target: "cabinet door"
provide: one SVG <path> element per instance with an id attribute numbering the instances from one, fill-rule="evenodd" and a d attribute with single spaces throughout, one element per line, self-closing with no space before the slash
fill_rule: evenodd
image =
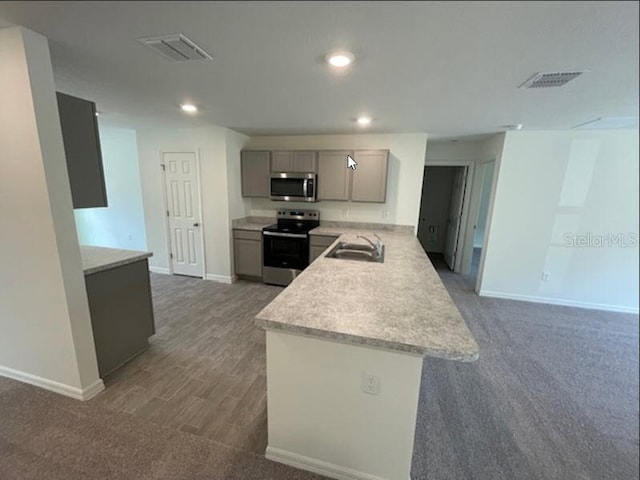
<path id="1" fill-rule="evenodd" d="M 352 153 L 349 151 L 320 151 L 318 157 L 318 192 L 317 196 L 318 200 L 343 200 L 345 201 L 349 199 L 349 183 L 351 170 L 347 169 L 347 155 Z"/>
<path id="2" fill-rule="evenodd" d="M 326 246 L 310 245 L 309 259 L 309 263 L 311 263 L 323 253 L 328 247 Z"/>
<path id="3" fill-rule="evenodd" d="M 72 197 L 74 208 L 107 207 L 107 199 L 95 106 L 92 102 L 57 92 L 57 101 Z"/>
<path id="4" fill-rule="evenodd" d="M 293 172 L 293 152 L 289 151 L 273 151 L 271 159 L 271 172 Z"/>
<path id="5" fill-rule="evenodd" d="M 317 173 L 317 152 L 313 151 L 297 151 L 293 153 L 293 170 L 291 170 L 295 172 L 308 173 Z"/>
<path id="6" fill-rule="evenodd" d="M 377 151 L 358 151 L 354 152 L 354 159 L 357 163 L 356 169 L 353 173 L 351 200 L 358 202 L 365 202 L 384 203 L 386 199 L 387 173 L 389 152 L 386 150 L 379 150 Z"/>
<path id="7" fill-rule="evenodd" d="M 270 187 L 269 183 L 270 173 L 270 152 L 266 151 L 242 151 L 241 157 L 242 196 L 246 197 L 263 197 L 268 198 L 270 195 Z"/>
<path id="8" fill-rule="evenodd" d="M 262 277 L 262 246 L 261 241 L 235 238 L 234 243 L 235 273 L 239 275 L 255 277 Z"/>

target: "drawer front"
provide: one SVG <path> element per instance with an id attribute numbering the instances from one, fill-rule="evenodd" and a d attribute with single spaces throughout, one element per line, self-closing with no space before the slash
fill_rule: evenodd
<path id="1" fill-rule="evenodd" d="M 310 243 L 312 246 L 327 247 L 333 243 L 338 237 L 338 236 L 312 235 L 310 237 Z"/>
<path id="2" fill-rule="evenodd" d="M 262 241 L 262 231 L 249 230 L 233 229 L 233 237 L 236 239 L 242 239 Z"/>

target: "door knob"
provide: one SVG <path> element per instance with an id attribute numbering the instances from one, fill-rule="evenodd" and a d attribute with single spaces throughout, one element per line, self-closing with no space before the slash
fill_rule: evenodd
<path id="1" fill-rule="evenodd" d="M 198 227 L 201 225 L 199 223 L 195 223 L 194 222 L 193 227 Z"/>

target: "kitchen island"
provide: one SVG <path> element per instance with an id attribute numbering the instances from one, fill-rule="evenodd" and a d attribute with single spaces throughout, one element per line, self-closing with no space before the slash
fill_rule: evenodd
<path id="1" fill-rule="evenodd" d="M 265 328 L 267 341 L 268 437 L 267 458 L 339 479 L 409 479 L 423 360 L 424 356 L 468 362 L 478 359 L 478 346 L 428 258 L 413 233 L 394 231 L 377 231 L 385 245 L 385 263 L 374 263 L 326 257 L 330 247 L 256 317 L 257 324 Z M 340 235 L 338 241 L 363 243 L 356 235 L 363 234 L 372 238 L 372 231 L 343 228 L 321 228 L 309 232 L 318 235 Z"/>
<path id="2" fill-rule="evenodd" d="M 148 348 L 148 338 L 155 333 L 155 329 L 147 259 L 153 254 L 149 252 L 136 251 L 81 245 L 80 247 L 97 358 L 99 375 L 103 378 Z"/>

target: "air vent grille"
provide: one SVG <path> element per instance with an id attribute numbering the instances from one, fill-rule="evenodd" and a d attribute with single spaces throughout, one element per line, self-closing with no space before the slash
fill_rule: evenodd
<path id="1" fill-rule="evenodd" d="M 181 62 L 186 61 L 212 59 L 212 56 L 207 53 L 201 48 L 183 34 L 174 34 L 170 35 L 139 38 L 138 41 L 150 48 L 168 60 Z"/>
<path id="2" fill-rule="evenodd" d="M 519 88 L 551 88 L 564 86 L 565 84 L 579 76 L 585 72 L 577 71 L 572 72 L 539 73 L 537 73 L 523 84 Z"/>

